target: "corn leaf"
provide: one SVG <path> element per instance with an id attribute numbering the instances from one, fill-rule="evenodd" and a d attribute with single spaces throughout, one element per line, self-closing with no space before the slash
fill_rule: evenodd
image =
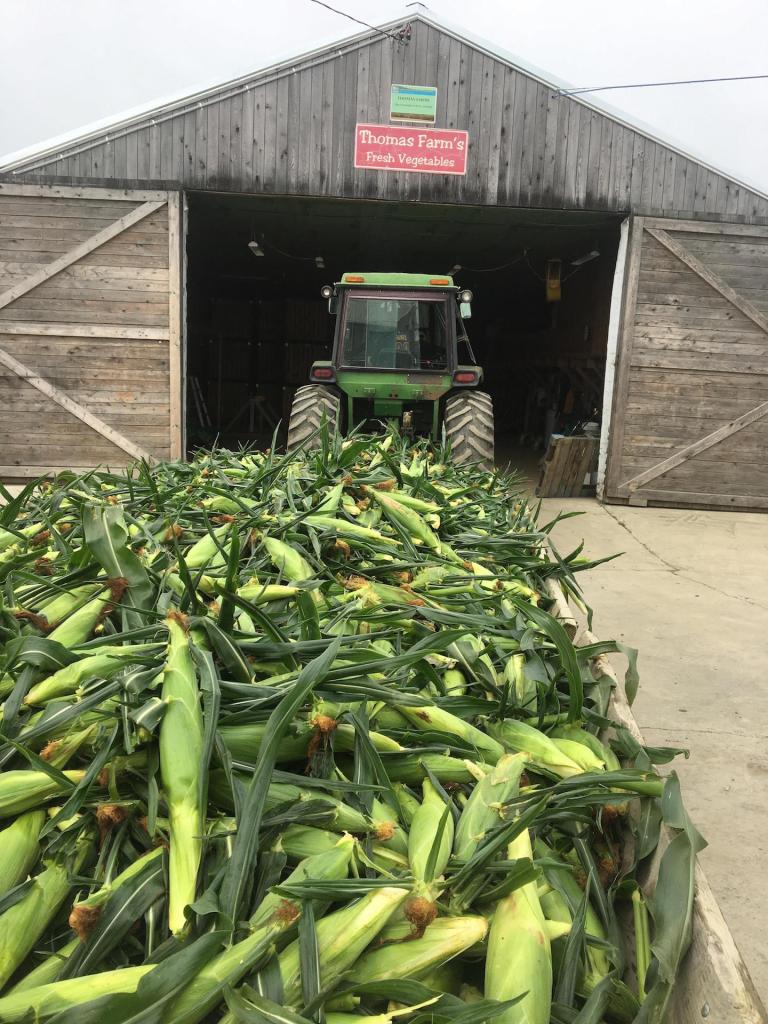
<path id="1" fill-rule="evenodd" d="M 234 843 L 229 868 L 223 879 L 221 894 L 222 911 L 233 922 L 237 921 L 240 909 L 248 899 L 248 892 L 257 856 L 260 826 L 272 771 L 274 767 L 278 746 L 297 710 L 312 691 L 323 680 L 340 649 L 340 638 L 329 643 L 324 652 L 302 669 L 292 690 L 282 700 L 271 716 L 261 744 L 256 770 L 245 793 L 243 806 L 238 817 L 238 831 Z"/>

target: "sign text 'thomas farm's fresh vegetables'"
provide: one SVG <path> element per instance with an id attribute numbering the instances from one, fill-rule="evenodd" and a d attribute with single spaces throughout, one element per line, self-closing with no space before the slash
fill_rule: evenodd
<path id="1" fill-rule="evenodd" d="M 468 133 L 464 131 L 367 124 L 356 124 L 354 167 L 377 170 L 461 175 L 466 174 L 468 144 Z"/>

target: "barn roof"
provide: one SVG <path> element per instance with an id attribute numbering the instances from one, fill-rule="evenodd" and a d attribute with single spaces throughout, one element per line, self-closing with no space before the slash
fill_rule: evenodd
<path id="1" fill-rule="evenodd" d="M 76 177 L 74 158 L 88 152 L 101 153 L 118 139 L 167 124 L 204 108 L 213 101 L 222 102 L 255 89 L 286 74 L 301 73 L 332 60 L 347 57 L 364 48 L 381 44 L 387 34 L 396 34 L 409 25 L 414 34 L 425 27 L 474 50 L 539 84 L 556 97 L 572 85 L 486 40 L 480 38 L 430 12 L 417 11 L 385 23 L 378 28 L 331 40 L 309 51 L 280 57 L 266 66 L 222 83 L 214 84 L 135 108 L 116 117 L 102 120 L 0 159 L 0 173 L 6 179 L 41 181 L 48 177 Z M 596 114 L 656 145 L 657 151 L 677 157 L 678 169 L 692 166 L 694 179 L 699 168 L 717 180 L 705 187 L 720 191 L 737 190 L 742 194 L 738 217 L 733 207 L 734 219 L 765 220 L 768 216 L 768 193 L 713 165 L 705 159 L 632 117 L 591 95 L 567 96 L 567 103 Z M 80 173 L 79 177 L 108 178 L 117 176 L 105 171 L 105 162 L 99 162 L 99 174 Z M 708 199 L 707 212 L 717 215 L 727 212 Z M 747 193 L 757 201 L 750 204 L 742 197 Z M 198 183 L 181 181 L 193 188 Z"/>

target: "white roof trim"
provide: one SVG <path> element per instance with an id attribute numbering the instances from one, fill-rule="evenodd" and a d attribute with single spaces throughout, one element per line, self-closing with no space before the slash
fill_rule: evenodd
<path id="1" fill-rule="evenodd" d="M 292 66 L 306 63 L 314 59 L 331 59 L 344 50 L 356 48 L 367 43 L 376 33 L 364 31 L 339 39 L 337 35 L 309 51 L 281 55 L 262 68 L 241 75 L 223 83 L 219 82 L 204 85 L 192 92 L 178 93 L 156 101 L 133 108 L 113 118 L 106 118 L 0 158 L 0 172 L 35 170 L 28 164 L 47 162 L 57 152 L 78 147 L 85 149 L 101 144 L 108 135 L 121 134 L 138 125 L 151 123 L 153 114 L 156 120 L 166 120 L 182 109 L 205 102 L 224 93 L 248 88 L 251 82 L 289 71 Z M 573 89 L 572 84 L 524 60 L 518 56 L 428 11 L 406 12 L 401 17 L 377 26 L 381 31 L 390 32 L 410 22 L 421 21 L 456 38 L 521 72 L 556 91 Z M 673 139 L 657 133 L 654 128 L 597 98 L 580 94 L 568 98 L 635 131 L 767 200 L 768 192 L 722 167 L 718 167 Z"/>

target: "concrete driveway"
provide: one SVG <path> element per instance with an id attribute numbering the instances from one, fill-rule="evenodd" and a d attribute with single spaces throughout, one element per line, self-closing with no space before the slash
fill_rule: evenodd
<path id="1" fill-rule="evenodd" d="M 639 648 L 640 687 L 633 711 L 649 744 L 688 747 L 691 759 L 676 762 L 689 812 L 709 844 L 700 859 L 761 997 L 768 1002 L 768 951 L 765 923 L 768 918 L 768 887 L 764 878 L 768 862 L 768 515 L 694 511 L 601 505 L 593 499 L 546 499 L 543 503 L 543 522 L 553 518 L 559 509 L 584 513 L 556 525 L 552 536 L 562 554 L 571 550 L 582 540 L 591 559 L 621 551 L 622 557 L 583 574 L 580 581 L 595 612 L 593 631 L 602 639 L 614 638 Z M 613 659 L 621 677 L 625 667 L 618 656 Z"/>

